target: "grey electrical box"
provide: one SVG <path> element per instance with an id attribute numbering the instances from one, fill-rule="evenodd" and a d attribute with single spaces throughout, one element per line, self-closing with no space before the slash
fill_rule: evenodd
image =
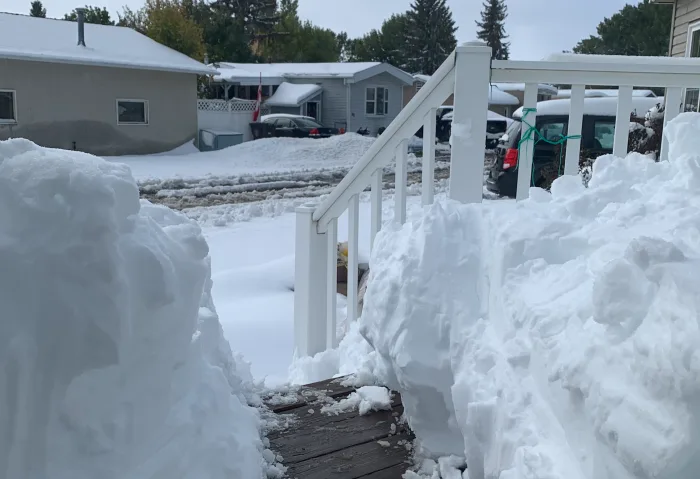
<path id="1" fill-rule="evenodd" d="M 240 144 L 243 142 L 243 133 L 209 129 L 199 129 L 199 151 L 209 151 L 220 150 L 232 146 Z"/>

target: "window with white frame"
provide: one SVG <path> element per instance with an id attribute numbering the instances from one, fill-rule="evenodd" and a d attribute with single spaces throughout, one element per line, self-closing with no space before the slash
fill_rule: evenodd
<path id="1" fill-rule="evenodd" d="M 687 43 L 686 48 L 686 57 L 696 58 L 700 57 L 700 23 L 696 23 L 689 26 Z M 689 88 L 685 90 L 683 110 L 687 112 L 696 112 L 700 111 L 700 88 Z"/>
<path id="2" fill-rule="evenodd" d="M 117 120 L 118 124 L 129 125 L 147 125 L 149 122 L 149 115 L 148 100 L 140 100 L 124 99 L 122 100 L 117 100 Z"/>
<path id="3" fill-rule="evenodd" d="M 388 88 L 382 87 L 368 87 L 366 90 L 366 114 L 368 115 L 383 116 L 388 114 L 389 102 L 389 92 Z"/>
<path id="4" fill-rule="evenodd" d="M 17 119 L 16 106 L 16 92 L 12 90 L 4 90 L 0 89 L 0 124 L 5 123 L 16 123 Z"/>

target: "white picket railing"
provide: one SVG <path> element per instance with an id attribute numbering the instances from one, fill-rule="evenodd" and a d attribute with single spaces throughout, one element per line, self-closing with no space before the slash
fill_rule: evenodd
<path id="1" fill-rule="evenodd" d="M 489 86 L 491 82 L 525 83 L 524 108 L 536 108 L 539 83 L 572 84 L 568 136 L 581 135 L 585 85 L 607 85 L 620 87 L 613 150 L 616 155 L 623 156 L 627 151 L 629 120 L 632 109 L 632 88 L 638 86 L 666 88 L 665 124 L 680 113 L 683 88 L 700 86 L 700 60 L 680 58 L 609 57 L 582 55 L 556 55 L 545 61 L 490 61 L 491 49 L 483 44 L 474 42 L 458 47 L 409 103 L 327 198 L 319 206 L 304 206 L 297 209 L 294 312 L 296 356 L 309 356 L 337 346 L 336 327 L 336 279 L 338 218 L 348 210 L 348 322 L 357 320 L 359 216 L 359 194 L 370 186 L 371 210 L 370 245 L 382 226 L 382 169 L 395 158 L 395 222 L 406 222 L 406 186 L 407 140 L 423 125 L 422 204 L 433 203 L 435 143 L 435 110 L 454 92 L 449 198 L 465 203 L 482 202 L 483 176 Z M 534 143 L 527 141 L 519 158 L 517 199 L 528 198 Z M 564 174 L 578 175 L 580 139 L 567 141 Z M 536 111 L 528 115 L 528 123 L 535 125 Z M 662 159 L 667 158 L 668 144 L 662 144 Z"/>

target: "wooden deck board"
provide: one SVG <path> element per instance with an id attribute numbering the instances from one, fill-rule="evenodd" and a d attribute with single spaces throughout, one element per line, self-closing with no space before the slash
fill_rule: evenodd
<path id="1" fill-rule="evenodd" d="M 399 479 L 407 467 L 407 451 L 402 442 L 412 442 L 412 436 L 408 433 L 403 433 L 398 435 L 387 437 L 381 440 L 387 442 L 390 446 L 382 445 L 377 441 L 373 441 L 358 445 L 319 457 L 290 465 L 287 473 L 290 478 L 319 479 L 331 479 L 338 478 L 355 479 L 367 477 L 368 474 L 374 474 L 378 472 L 378 468 L 388 469 L 397 467 L 404 470 L 397 476 L 392 476 Z"/>
<path id="2" fill-rule="evenodd" d="M 413 441 L 412 431 L 397 422 L 403 411 L 400 395 L 392 392 L 392 411 L 377 411 L 361 417 L 356 410 L 335 415 L 321 414 L 321 409 L 328 401 L 328 397 L 338 399 L 349 395 L 356 388 L 341 386 L 341 378 L 308 385 L 301 388 L 294 404 L 275 405 L 273 409 L 278 415 L 295 420 L 290 428 L 271 432 L 268 436 L 271 450 L 283 457 L 283 464 L 289 468 L 285 477 L 292 479 L 357 479 L 361 478 L 382 479 L 399 479 L 409 466 L 409 451 L 404 445 Z"/>

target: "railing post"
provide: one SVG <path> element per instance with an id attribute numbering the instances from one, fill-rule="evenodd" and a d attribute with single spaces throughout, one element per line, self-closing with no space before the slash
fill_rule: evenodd
<path id="1" fill-rule="evenodd" d="M 490 84 L 491 48 L 480 42 L 469 42 L 456 48 L 454 103 L 451 143 L 451 155 L 449 197 L 463 203 L 474 203 L 483 201 L 483 176 L 485 152 L 485 141 L 487 122 L 488 96 Z"/>
<path id="2" fill-rule="evenodd" d="M 326 330 L 327 294 L 328 283 L 327 270 L 327 241 L 326 234 L 317 232 L 317 225 L 312 218 L 315 208 L 311 206 L 301 206 L 296 209 L 295 262 L 294 307 L 295 357 L 312 356 L 325 350 L 327 338 Z"/>
<path id="3" fill-rule="evenodd" d="M 683 88 L 667 88 L 665 95 L 665 107 L 663 123 L 664 129 L 665 130 L 667 124 L 679 115 L 682 110 L 682 102 Z M 669 145 L 666 135 L 663 135 L 660 156 L 660 161 L 668 161 L 668 156 Z"/>
<path id="4" fill-rule="evenodd" d="M 573 137 L 580 137 L 567 139 L 564 174 L 577 176 L 579 172 L 580 154 L 582 124 L 585 100 L 585 85 L 576 84 L 571 87 L 570 109 L 568 131 L 568 136 Z"/>
<path id="5" fill-rule="evenodd" d="M 516 200 L 520 201 L 528 198 L 532 180 L 532 171 L 534 158 L 535 144 L 538 139 L 537 135 L 533 130 L 529 140 L 525 141 L 519 146 L 518 163 L 518 171 L 516 195 Z M 527 130 L 531 127 L 536 128 L 537 122 L 537 99 L 539 87 L 538 83 L 527 83 L 525 87 L 523 107 L 523 125 L 521 129 L 521 135 L 525 135 Z M 524 111 L 528 111 L 527 116 Z"/>
<path id="6" fill-rule="evenodd" d="M 423 149 L 422 172 L 422 205 L 429 205 L 433 203 L 434 197 L 434 182 L 435 154 L 436 148 L 435 144 L 436 136 L 436 125 L 437 109 L 432 107 L 424 119 L 423 130 Z"/>
<path id="7" fill-rule="evenodd" d="M 623 158 L 627 156 L 629 133 L 630 118 L 633 108 L 633 85 L 620 85 L 618 91 L 618 99 L 613 150 L 613 155 L 617 157 Z"/>

